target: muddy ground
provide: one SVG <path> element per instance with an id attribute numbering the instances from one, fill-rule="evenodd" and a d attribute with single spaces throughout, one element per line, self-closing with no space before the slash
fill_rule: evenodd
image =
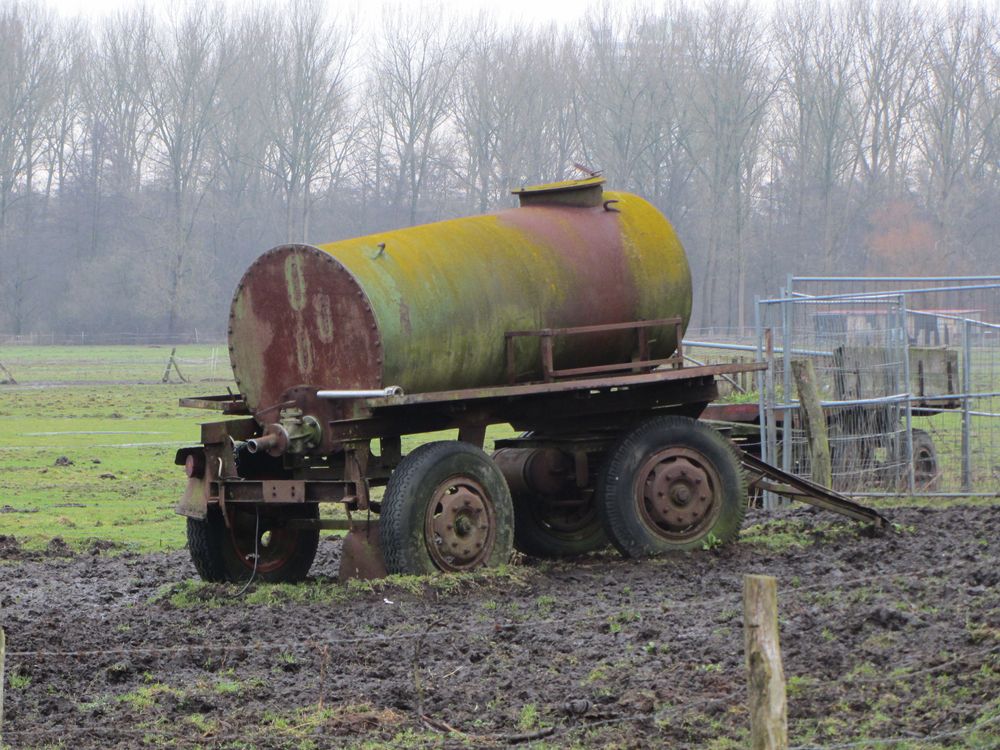
<path id="1" fill-rule="evenodd" d="M 664 560 L 629 562 L 609 553 L 557 564 L 521 559 L 498 575 L 345 587 L 335 582 L 340 541 L 323 540 L 311 583 L 298 587 L 255 587 L 238 599 L 236 587 L 197 585 L 186 552 L 139 556 L 96 546 L 89 554 L 73 554 L 55 541 L 45 553 L 25 553 L 11 537 L 0 539 L 0 617 L 7 634 L 5 742 L 14 747 L 425 747 L 504 746 L 567 747 L 745 747 L 748 724 L 742 659 L 741 588 L 745 572 L 778 576 L 782 647 L 788 681 L 792 746 L 826 746 L 874 737 L 934 738 L 913 747 L 996 747 L 1000 745 L 1000 515 L 998 508 L 896 509 L 888 512 L 900 532 L 872 539 L 855 523 L 808 509 L 752 515 L 740 543 Z"/>

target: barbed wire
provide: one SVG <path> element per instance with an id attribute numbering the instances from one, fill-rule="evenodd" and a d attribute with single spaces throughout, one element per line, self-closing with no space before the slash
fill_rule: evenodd
<path id="1" fill-rule="evenodd" d="M 639 713 L 610 717 L 600 717 L 571 724 L 548 727 L 538 732 L 515 735 L 500 733 L 481 734 L 465 732 L 432 719 L 431 728 L 443 735 L 451 734 L 478 742 L 531 742 L 535 733 L 538 740 L 595 729 L 600 727 L 642 722 L 659 723 L 702 707 L 727 704 L 745 694 L 745 688 L 740 688 L 720 697 L 713 697 L 679 705 L 666 706 L 655 712 Z M 208 740 L 215 742 L 238 742 L 253 739 L 253 735 L 223 734 L 206 730 L 196 737 L 186 733 L 156 729 L 134 729 L 107 727 L 96 725 L 85 727 L 50 727 L 26 729 L 5 730 L 4 735 L 33 736 L 104 734 L 127 737 L 154 737 L 199 743 Z M 415 746 L 426 747 L 439 744 L 439 737 Z M 414 714 L 416 719 L 430 719 L 420 714 Z M 413 743 L 408 740 L 404 747 L 414 747 Z M 443 724 L 444 729 L 435 727 L 434 724 Z M 390 748 L 404 745 L 389 744 Z"/>
<path id="2" fill-rule="evenodd" d="M 636 722 L 660 722 L 705 706 L 729 703 L 746 692 L 744 687 L 721 697 L 714 697 L 678 706 L 669 706 L 652 713 L 638 713 L 621 716 L 597 718 L 575 724 L 549 728 L 538 739 L 568 735 L 601 727 Z M 195 744 L 210 740 L 214 742 L 238 742 L 252 739 L 252 735 L 223 735 L 216 732 L 204 732 L 197 736 L 151 729 L 134 730 L 99 727 L 57 727 L 36 729 L 6 730 L 6 735 L 33 736 L 56 734 L 100 734 L 111 733 L 115 736 L 140 737 L 155 737 L 178 740 Z M 790 748 L 790 750 L 846 750 L 857 747 L 896 744 L 903 742 L 923 743 L 961 736 L 994 723 L 1000 719 L 1000 715 L 968 727 L 919 737 L 915 736 L 874 738 L 830 745 L 803 745 Z M 937 665 L 903 674 L 896 673 L 879 679 L 845 680 L 851 683 L 909 679 L 924 674 L 942 670 L 960 661 L 1000 652 L 1000 645 L 969 654 L 965 654 Z M 465 733 L 444 724 L 449 729 L 442 734 L 453 733 L 477 743 L 492 742 L 504 742 L 509 744 L 512 737 L 523 737 L 527 735 L 482 735 Z M 428 747 L 440 744 L 436 738 L 416 746 Z M 433 728 L 435 724 L 424 722 Z M 407 747 L 414 746 L 408 741 Z"/>
<path id="3" fill-rule="evenodd" d="M 442 736 L 414 742 L 410 737 L 405 744 L 387 742 L 389 747 L 431 747 L 439 745 L 445 737 L 453 735 L 477 744 L 498 743 L 512 744 L 569 735 L 602 727 L 633 723 L 660 723 L 699 708 L 718 705 L 727 705 L 744 694 L 746 689 L 737 689 L 721 697 L 713 697 L 676 706 L 669 706 L 652 713 L 639 713 L 613 717 L 606 717 L 546 728 L 538 732 L 515 735 L 498 733 L 486 734 L 468 733 L 422 715 L 418 716 L 430 728 L 439 732 Z M 257 739 L 259 734 L 224 734 L 209 730 L 196 735 L 153 729 L 132 729 L 92 726 L 88 727 L 54 727 L 4 731 L 6 735 L 24 736 L 111 735 L 115 737 L 133 737 L 169 739 L 198 744 L 206 742 L 245 742 Z M 788 750 L 850 750 L 854 748 L 891 745 L 904 743 L 923 744 L 965 736 L 1000 722 L 999 714 L 964 727 L 925 735 L 912 735 L 868 738 L 833 744 L 811 744 L 790 746 Z M 289 727 L 293 734 L 296 727 Z"/>
<path id="4" fill-rule="evenodd" d="M 222 652 L 320 650 L 332 645 L 404 641 L 422 637 L 421 630 L 400 633 L 379 633 L 363 636 L 275 643 L 259 641 L 242 644 L 186 644 L 158 647 L 131 647 L 108 649 L 9 651 L 6 656 L 14 658 L 57 656 L 66 657 L 116 656 L 196 653 L 210 654 Z M 559 616 L 521 621 L 499 621 L 443 631 L 466 635 L 471 632 L 500 634 L 596 621 L 614 621 L 623 614 L 629 617 L 652 614 L 667 616 L 687 610 L 710 608 L 724 603 L 735 605 L 743 592 L 734 591 L 705 599 L 663 600 L 651 605 L 631 607 L 624 610 L 571 617 Z M 75 736 L 90 734 L 129 737 L 155 737 L 193 744 L 253 741 L 253 736 L 212 732 L 193 735 L 149 729 L 137 730 L 97 727 L 5 730 L 5 734 L 23 737 L 70 733 Z M 931 585 L 935 574 L 955 572 L 953 565 L 937 565 L 913 571 L 892 571 L 876 576 L 869 575 L 838 581 L 826 581 L 782 589 L 781 596 L 806 594 L 818 590 L 840 590 L 860 584 L 876 585 L 887 581 L 899 585 L 916 580 Z M 731 701 L 742 691 L 735 691 L 726 696 L 663 709 L 654 713 L 642 713 L 599 718 L 574 724 L 557 726 L 538 738 L 565 736 L 573 733 L 632 722 L 661 722 L 675 715 L 691 711 L 703 706 Z M 971 727 L 918 737 L 896 737 L 876 738 L 824 746 L 814 745 L 797 746 L 791 750 L 847 750 L 858 747 L 898 744 L 902 742 L 924 743 L 961 736 L 996 722 L 1000 717 L 995 717 Z M 873 684 L 894 680 L 904 680 L 944 670 L 957 663 L 1000 652 L 1000 645 L 960 654 L 942 663 L 873 678 L 843 678 L 839 681 L 851 684 Z M 417 747 L 438 747 L 445 738 L 458 737 L 486 746 L 490 743 L 511 744 L 511 737 L 518 737 L 517 742 L 531 742 L 522 735 L 486 735 L 466 734 L 454 729 L 454 736 L 447 731 Z M 424 721 L 425 726 L 433 728 L 435 724 Z M 412 740 L 405 745 L 412 748 Z"/>

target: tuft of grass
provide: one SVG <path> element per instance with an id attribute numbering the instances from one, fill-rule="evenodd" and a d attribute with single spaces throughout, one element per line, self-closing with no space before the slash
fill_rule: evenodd
<path id="1" fill-rule="evenodd" d="M 540 719 L 537 706 L 533 703 L 527 703 L 521 709 L 518 718 L 517 725 L 520 730 L 526 732 L 533 730 L 539 726 Z"/>
<path id="2" fill-rule="evenodd" d="M 752 525 L 742 529 L 738 538 L 741 543 L 762 547 L 774 552 L 779 552 L 809 547 L 821 540 L 826 543 L 840 538 L 858 534 L 858 525 L 843 521 L 825 522 L 807 521 L 796 519 L 776 519 Z"/>
<path id="3" fill-rule="evenodd" d="M 429 594 L 442 597 L 470 592 L 506 590 L 526 587 L 531 576 L 535 574 L 532 569 L 511 565 L 462 573 L 439 574 L 423 576 L 397 575 L 371 580 L 351 579 L 344 585 L 330 579 L 315 579 L 296 584 L 264 584 L 253 587 L 240 598 L 235 596 L 243 586 L 235 584 L 210 583 L 192 579 L 162 585 L 149 600 L 149 604 L 166 603 L 179 609 L 209 609 L 227 606 L 248 606 L 280 607 L 290 604 L 335 604 L 376 595 L 388 598 L 402 596 L 425 596 Z"/>
<path id="4" fill-rule="evenodd" d="M 142 712 L 152 708 L 162 696 L 170 694 L 177 696 L 181 695 L 180 691 L 162 683 L 153 683 L 141 686 L 132 691 L 119 695 L 116 699 L 120 702 L 128 704 L 135 711 Z"/>

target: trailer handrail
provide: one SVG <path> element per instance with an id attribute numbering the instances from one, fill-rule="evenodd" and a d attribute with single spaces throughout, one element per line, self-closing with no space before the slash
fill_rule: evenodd
<path id="1" fill-rule="evenodd" d="M 666 318 L 584 326 L 507 331 L 504 335 L 508 383 L 513 386 L 517 381 L 515 354 L 515 339 L 522 337 L 534 337 L 540 339 L 543 381 L 548 383 L 558 378 L 567 378 L 626 370 L 638 371 L 668 365 L 678 370 L 684 366 L 683 345 L 683 319 L 679 317 Z M 635 330 L 637 338 L 637 356 L 631 361 L 558 370 L 555 366 L 553 338 L 561 336 L 613 332 L 624 330 Z M 666 358 L 650 359 L 648 328 L 671 326 L 671 325 L 675 327 L 677 345 L 675 354 Z"/>

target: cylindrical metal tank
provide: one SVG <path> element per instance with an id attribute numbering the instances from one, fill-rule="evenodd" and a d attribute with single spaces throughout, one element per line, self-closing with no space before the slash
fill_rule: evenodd
<path id="1" fill-rule="evenodd" d="M 263 254 L 250 266 L 237 288 L 230 312 L 229 343 L 234 376 L 253 412 L 275 405 L 284 391 L 297 384 L 339 389 L 367 389 L 399 385 L 408 393 L 498 385 L 507 381 L 505 332 L 681 317 L 686 327 L 691 305 L 691 278 L 686 256 L 669 222 L 650 203 L 632 194 L 603 192 L 600 178 L 518 190 L 523 206 L 495 213 L 429 224 L 316 246 L 285 244 Z M 554 358 L 559 368 L 583 367 L 627 360 L 635 345 L 635 331 L 557 337 Z M 524 378 L 540 373 L 539 340 L 525 337 L 516 343 L 517 373 Z M 677 348 L 675 329 L 666 327 L 650 330 L 650 356 L 666 358 Z"/>

